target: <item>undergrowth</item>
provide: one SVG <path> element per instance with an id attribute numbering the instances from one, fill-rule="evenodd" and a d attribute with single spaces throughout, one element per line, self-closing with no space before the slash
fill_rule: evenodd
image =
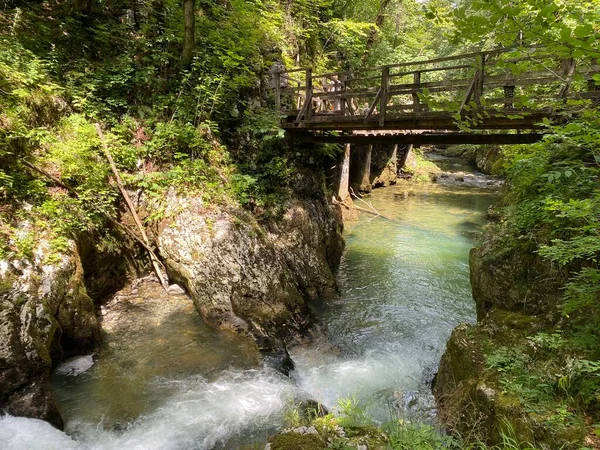
<path id="1" fill-rule="evenodd" d="M 370 449 L 391 450 L 543 450 L 530 442 L 522 442 L 515 438 L 508 420 L 505 429 L 501 436 L 501 443 L 491 446 L 469 436 L 450 436 L 439 427 L 417 420 L 410 420 L 393 410 L 387 423 L 379 423 L 370 418 L 364 405 L 357 401 L 355 396 L 339 399 L 332 412 L 324 414 L 321 406 L 302 410 L 296 405 L 291 405 L 286 409 L 285 426 L 288 430 L 283 435 L 295 435 L 290 429 L 301 427 L 314 427 L 323 443 L 323 448 L 328 448 L 344 450 L 357 448 L 357 446 L 363 445 Z M 302 435 L 296 435 L 298 442 L 302 443 Z M 290 450 L 302 447 L 289 447 Z"/>

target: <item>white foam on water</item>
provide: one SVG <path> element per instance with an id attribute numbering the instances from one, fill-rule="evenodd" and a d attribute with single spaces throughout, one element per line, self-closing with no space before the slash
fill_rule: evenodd
<path id="1" fill-rule="evenodd" d="M 338 400 L 351 397 L 365 401 L 377 397 L 379 393 L 401 386 L 405 389 L 417 389 L 421 383 L 422 373 L 422 366 L 414 363 L 414 359 L 398 353 L 394 354 L 372 350 L 366 352 L 362 355 L 350 359 L 334 355 L 327 357 L 321 355 L 318 362 L 314 360 L 314 351 L 298 347 L 292 354 L 296 363 L 296 370 L 293 375 L 299 387 L 313 398 L 329 408 L 335 407 Z"/>
<path id="2" fill-rule="evenodd" d="M 121 431 L 105 430 L 101 424 L 72 421 L 67 424 L 66 431 L 68 435 L 39 420 L 9 417 L 0 420 L 0 442 L 7 443 L 1 450 L 42 449 L 53 449 L 144 450 L 153 449 L 158 450 L 209 449 L 241 436 L 271 429 L 281 423 L 283 410 L 293 399 L 301 394 L 289 379 L 265 369 L 240 372 L 229 372 L 214 382 L 209 382 L 198 376 L 179 381 L 164 381 L 178 386 L 178 393 L 171 397 L 154 413 L 141 417 Z"/>
<path id="3" fill-rule="evenodd" d="M 5 450 L 78 450 L 83 448 L 80 444 L 76 442 L 66 434 L 44 421 L 36 419 L 8 416 L 4 416 L 0 418 L 0 449 Z"/>

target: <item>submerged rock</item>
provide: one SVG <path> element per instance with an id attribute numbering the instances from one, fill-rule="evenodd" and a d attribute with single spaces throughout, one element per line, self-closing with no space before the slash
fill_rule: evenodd
<path id="1" fill-rule="evenodd" d="M 83 281 L 83 272 L 75 243 L 71 242 L 69 251 L 53 255 L 49 242 L 42 240 L 31 259 L 2 261 L 0 275 L 0 355 L 0 411 L 12 415 L 43 419 L 60 428 L 64 425 L 52 395 L 49 378 L 51 369 L 66 356 L 85 353 L 93 349 L 99 337 L 99 329 L 92 301 L 86 292 Z"/>
<path id="2" fill-rule="evenodd" d="M 61 375 L 72 376 L 76 376 L 80 374 L 85 372 L 92 367 L 94 363 L 92 355 L 85 355 L 68 359 L 62 363 L 56 368 L 55 373 Z"/>
<path id="3" fill-rule="evenodd" d="M 185 290 L 180 286 L 177 284 L 173 284 L 168 287 L 167 292 L 172 295 L 183 295 L 185 294 Z"/>

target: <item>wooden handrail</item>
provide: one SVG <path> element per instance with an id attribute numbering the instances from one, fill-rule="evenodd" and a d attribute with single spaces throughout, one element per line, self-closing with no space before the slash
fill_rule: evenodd
<path id="1" fill-rule="evenodd" d="M 597 98 L 597 94 L 589 95 L 581 89 L 581 81 L 593 80 L 593 75 L 600 72 L 600 66 L 594 60 L 586 66 L 577 67 L 573 63 L 567 70 L 558 68 L 561 60 L 557 58 L 553 60 L 544 52 L 533 52 L 528 56 L 515 58 L 511 55 L 503 60 L 497 56 L 513 52 L 514 47 L 493 50 L 474 52 L 426 60 L 401 63 L 375 67 L 313 75 L 311 69 L 296 69 L 276 73 L 276 106 L 279 112 L 286 111 L 287 120 L 293 117 L 294 126 L 303 127 L 306 122 L 317 123 L 339 123 L 348 124 L 355 120 L 359 127 L 384 127 L 388 122 L 404 118 L 446 115 L 451 118 L 460 115 L 472 115 L 479 118 L 499 113 L 489 108 L 493 104 L 504 103 L 504 111 L 514 111 L 514 104 L 527 95 L 547 96 L 549 91 L 556 92 L 554 97 L 557 102 L 571 98 Z M 536 64 L 529 71 L 517 74 L 511 72 L 503 63 L 510 63 L 531 60 Z M 305 71 L 305 80 L 300 80 L 287 74 Z M 596 84 L 588 82 L 588 92 L 596 88 Z M 536 49 L 542 46 L 529 46 L 524 49 Z"/>

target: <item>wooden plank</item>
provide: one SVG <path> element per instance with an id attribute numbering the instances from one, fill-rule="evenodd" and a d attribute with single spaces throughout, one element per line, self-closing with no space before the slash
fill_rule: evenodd
<path id="1" fill-rule="evenodd" d="M 338 77 L 341 75 L 345 75 L 349 77 L 353 77 L 356 74 L 374 72 L 380 72 L 381 68 L 382 67 L 377 67 L 373 68 L 366 68 L 354 69 L 351 71 L 346 71 L 332 72 L 315 75 L 315 78 L 325 77 L 329 77 L 334 75 L 338 75 Z"/>
<path id="2" fill-rule="evenodd" d="M 575 99 L 595 99 L 600 97 L 600 91 L 589 91 L 585 92 L 577 92 L 571 93 L 569 97 Z"/>
<path id="3" fill-rule="evenodd" d="M 523 86 L 544 85 L 548 85 L 552 83 L 561 83 L 560 79 L 556 77 L 549 77 L 547 78 L 519 79 L 505 80 L 507 81 L 490 82 L 487 80 L 483 83 L 487 87 L 492 87 L 515 86 Z"/>
<path id="4" fill-rule="evenodd" d="M 542 140 L 545 134 L 537 133 L 530 133 L 512 134 L 500 133 L 486 134 L 464 133 L 403 133 L 380 135 L 314 135 L 306 133 L 299 133 L 293 137 L 301 142 L 320 143 L 357 144 L 365 145 L 374 144 L 387 144 L 391 145 L 395 144 L 404 145 L 408 144 L 419 145 L 442 145 L 475 144 L 481 145 L 488 144 L 494 144 L 501 145 L 534 143 Z"/>
<path id="5" fill-rule="evenodd" d="M 281 92 L 282 94 L 293 95 L 298 94 L 298 93 L 306 90 L 306 86 L 300 86 L 296 87 L 291 87 L 281 88 Z"/>
<path id="6" fill-rule="evenodd" d="M 306 68 L 299 68 L 295 69 L 292 69 L 288 70 L 280 71 L 277 73 L 284 74 L 295 73 L 304 71 L 309 70 Z"/>
<path id="7" fill-rule="evenodd" d="M 429 89 L 436 87 L 452 87 L 456 85 L 468 85 L 473 80 L 470 78 L 459 78 L 454 79 L 450 79 L 442 81 L 428 82 L 412 83 L 398 84 L 389 85 L 391 89 L 412 90 L 417 90 L 426 88 Z"/>
<path id="8" fill-rule="evenodd" d="M 559 80 L 561 79 L 558 74 L 548 70 L 542 71 L 533 71 L 523 72 L 517 75 L 511 73 L 507 73 L 496 75 L 486 75 L 486 81 L 495 82 L 505 82 L 511 84 L 518 80 L 523 79 L 554 79 Z"/>
<path id="9" fill-rule="evenodd" d="M 574 71 L 578 74 L 600 73 L 600 65 L 594 64 L 595 65 L 581 66 L 577 66 Z"/>
<path id="10" fill-rule="evenodd" d="M 400 111 L 413 110 L 417 110 L 419 109 L 419 105 L 410 104 L 404 104 L 400 105 L 392 105 L 387 107 L 388 112 Z"/>
<path id="11" fill-rule="evenodd" d="M 411 114 L 388 117 L 384 127 L 379 127 L 377 114 L 365 119 L 361 116 L 350 116 L 328 117 L 324 118 L 315 116 L 312 120 L 298 123 L 282 121 L 281 127 L 285 129 L 323 130 L 338 131 L 367 130 L 378 130 L 382 129 L 393 130 L 438 130 L 459 131 L 460 129 L 452 113 L 446 112 L 433 113 L 429 112 L 425 114 Z M 542 110 L 540 111 L 532 111 L 517 117 L 520 111 L 501 111 L 502 114 L 486 116 L 471 127 L 474 129 L 489 130 L 532 129 L 539 129 L 543 118 L 552 118 L 552 111 Z"/>
<path id="12" fill-rule="evenodd" d="M 373 81 L 377 81 L 378 83 L 375 83 L 378 85 L 381 77 L 379 74 L 378 76 L 366 77 L 352 78 L 348 78 L 347 81 L 348 84 L 356 82 Z"/>
<path id="13" fill-rule="evenodd" d="M 458 65 L 442 67 L 430 68 L 421 69 L 417 70 L 418 72 L 425 73 L 441 71 L 455 70 L 469 68 L 473 68 L 473 64 L 464 64 L 462 65 Z M 394 78 L 412 75 L 416 72 L 414 71 L 404 71 L 406 72 L 394 73 L 390 73 L 390 78 Z"/>
<path id="14" fill-rule="evenodd" d="M 469 83 L 464 83 L 459 84 L 440 87 L 435 87 L 427 89 L 429 93 L 434 93 L 451 92 L 456 91 L 465 90 L 469 87 L 472 80 L 470 80 Z M 410 89 L 396 89 L 390 88 L 389 92 L 390 96 L 405 95 L 411 95 L 416 92 L 420 92 L 418 88 Z"/>
<path id="15" fill-rule="evenodd" d="M 302 83 L 302 81 L 289 76 L 283 73 L 275 73 L 282 79 L 283 79 L 296 83 Z"/>
<path id="16" fill-rule="evenodd" d="M 359 89 L 355 90 L 349 89 L 347 91 L 329 92 L 314 92 L 312 96 L 316 98 L 327 99 L 340 98 L 356 96 L 371 96 L 375 94 L 379 91 L 380 87 L 379 86 L 371 88 Z"/>
<path id="17" fill-rule="evenodd" d="M 523 101 L 523 97 L 501 97 L 497 98 L 486 98 L 485 101 L 486 105 L 503 104 L 521 104 Z M 541 99 L 537 96 L 534 100 L 538 101 Z"/>

